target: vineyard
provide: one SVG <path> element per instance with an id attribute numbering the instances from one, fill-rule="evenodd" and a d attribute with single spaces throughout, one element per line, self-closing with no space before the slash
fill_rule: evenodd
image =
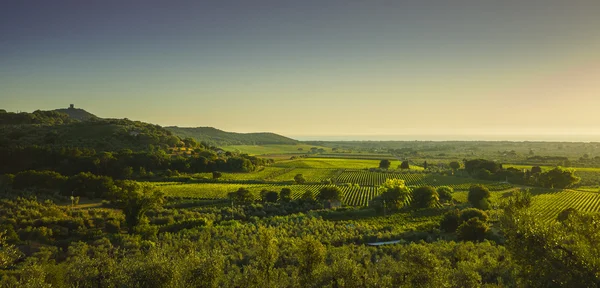
<path id="1" fill-rule="evenodd" d="M 320 182 L 324 180 L 329 179 L 335 180 L 343 171 L 342 169 L 317 169 L 297 168 L 289 170 L 284 173 L 268 179 L 276 182 L 289 181 L 294 181 L 294 176 L 301 173 L 307 182 Z"/>
<path id="2" fill-rule="evenodd" d="M 506 183 L 502 183 L 449 176 L 419 173 L 394 173 L 372 172 L 356 170 L 352 171 L 346 170 L 335 180 L 339 183 L 347 183 L 358 184 L 362 186 L 380 186 L 387 179 L 400 179 L 405 181 L 406 185 L 410 187 L 429 186 L 439 187 L 440 186 L 449 186 L 456 190 L 466 190 L 473 184 L 484 184 L 492 191 L 497 191 L 509 189 L 511 185 Z"/>
<path id="3" fill-rule="evenodd" d="M 220 180 L 241 181 L 258 180 L 269 179 L 280 174 L 285 173 L 291 169 L 272 167 L 264 167 L 259 170 L 254 172 L 246 173 L 241 172 L 237 173 L 231 173 L 221 172 L 222 176 L 219 178 Z M 213 177 L 212 173 L 198 173 L 190 175 L 194 178 L 205 178 L 210 179 Z"/>
<path id="4" fill-rule="evenodd" d="M 283 188 L 288 188 L 292 191 L 291 195 L 293 199 L 299 199 L 301 195 L 307 191 L 311 191 L 316 195 L 320 189 L 328 185 L 290 185 L 268 184 L 248 184 L 244 185 L 236 184 L 215 184 L 211 183 L 205 184 L 175 184 L 171 182 L 163 182 L 154 184 L 164 192 L 167 197 L 206 199 L 226 199 L 228 192 L 233 192 L 243 187 L 253 192 L 258 197 L 260 191 L 264 189 L 278 192 Z M 339 186 L 343 193 L 343 204 L 353 206 L 367 206 L 369 201 L 378 194 L 376 187 Z"/>
<path id="5" fill-rule="evenodd" d="M 600 193 L 569 190 L 562 190 L 560 191 L 541 193 L 534 196 L 531 209 L 536 216 L 536 218 L 546 221 L 553 221 L 562 210 L 569 208 L 574 208 L 582 212 L 600 212 Z"/>
<path id="6" fill-rule="evenodd" d="M 242 184 L 220 183 L 209 183 L 187 184 L 168 182 L 163 182 L 159 183 L 155 183 L 165 194 L 168 197 L 206 199 L 222 199 L 226 198 L 229 192 L 233 192 L 241 188 L 245 188 L 255 193 L 257 197 L 260 191 L 264 189 L 278 192 L 283 188 L 289 188 L 292 192 L 292 199 L 298 199 L 307 190 L 311 191 L 316 195 L 320 189 L 328 185 L 319 184 L 307 185 L 286 185 L 274 183 L 262 184 Z M 353 206 L 367 206 L 370 200 L 378 195 L 378 186 L 370 186 L 341 185 L 339 187 L 343 193 L 343 204 Z M 424 185 L 441 186 L 449 186 L 453 187 L 457 190 L 456 195 L 461 201 L 466 202 L 466 194 L 462 197 L 465 192 L 459 189 L 466 190 L 471 185 L 470 183 L 452 184 L 441 182 L 428 182 L 428 179 L 424 179 L 419 182 L 424 184 L 415 185 L 415 187 Z M 490 190 L 497 191 L 510 188 L 510 185 L 502 184 L 488 186 Z"/>
<path id="7" fill-rule="evenodd" d="M 277 162 L 274 166 L 279 167 L 309 168 L 312 169 L 366 169 L 379 167 L 379 160 L 348 159 L 335 158 L 302 158 L 300 159 Z M 390 168 L 395 168 L 401 163 L 396 160 L 392 160 Z"/>

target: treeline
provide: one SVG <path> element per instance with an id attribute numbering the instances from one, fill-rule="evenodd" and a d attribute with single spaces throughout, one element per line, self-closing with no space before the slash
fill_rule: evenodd
<path id="1" fill-rule="evenodd" d="M 136 151 L 146 151 L 160 149 L 166 150 L 171 147 L 181 145 L 181 139 L 170 132 L 157 125 L 123 119 L 96 119 L 80 122 L 76 120 L 64 122 L 59 121 L 40 124 L 0 125 L 0 147 L 10 148 L 15 147 L 41 146 L 57 149 L 64 147 L 76 147 L 90 149 L 94 149 L 98 151 L 117 151 L 123 149 L 130 149 Z M 50 111 L 42 111 L 46 113 L 65 115 L 61 113 Z M 32 117 L 32 113 L 27 117 Z"/>
<path id="2" fill-rule="evenodd" d="M 99 175 L 109 176 L 116 179 L 127 179 L 133 176 L 146 177 L 155 175 L 169 170 L 185 173 L 197 173 L 217 171 L 238 172 L 252 172 L 259 166 L 267 165 L 272 161 L 244 154 L 224 153 L 220 155 L 215 151 L 196 148 L 194 155 L 178 156 L 172 156 L 161 150 L 150 152 L 134 152 L 128 149 L 124 149 L 118 152 L 97 152 L 92 149 L 69 148 L 55 149 L 44 147 L 31 146 L 23 148 L 0 148 L 0 174 L 14 174 L 22 171 L 33 170 L 46 170 L 55 171 L 64 175 L 74 175 L 81 172 L 89 172 Z"/>
<path id="3" fill-rule="evenodd" d="M 55 111 L 45 111 L 37 110 L 32 113 L 28 113 L 24 112 L 20 113 L 7 112 L 4 110 L 0 110 L 0 125 L 18 125 L 33 124 L 54 125 L 77 122 L 77 121 L 69 117 L 69 115 Z"/>
<path id="4" fill-rule="evenodd" d="M 472 176 L 477 179 L 497 181 L 507 181 L 511 183 L 549 188 L 567 188 L 579 182 L 581 178 L 576 176 L 572 170 L 565 169 L 561 167 L 556 167 L 548 171 L 543 172 L 539 166 L 534 166 L 530 169 L 524 171 L 516 168 L 503 168 L 501 164 L 493 161 L 482 159 L 464 160 L 465 170 Z"/>

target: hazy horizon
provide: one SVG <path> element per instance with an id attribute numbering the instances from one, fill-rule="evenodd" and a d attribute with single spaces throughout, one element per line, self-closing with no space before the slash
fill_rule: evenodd
<path id="1" fill-rule="evenodd" d="M 301 1 L 204 2 L 200 1 L 58 1 L 39 2 L 7 1 L 0 4 L 0 107 L 12 111 L 46 110 L 66 107 L 71 103 L 101 117 L 133 119 L 165 126 L 210 126 L 227 131 L 242 132 L 266 131 L 286 135 L 466 135 L 600 135 L 596 116 L 600 101 L 600 34 L 600 1 L 580 1 L 538 0 L 513 2 L 501 1 Z"/>

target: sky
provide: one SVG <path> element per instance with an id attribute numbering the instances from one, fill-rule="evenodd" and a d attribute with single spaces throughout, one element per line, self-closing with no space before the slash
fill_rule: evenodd
<path id="1" fill-rule="evenodd" d="M 74 105 L 102 117 L 132 119 L 168 126 L 212 126 L 226 131 L 245 132 L 269 131 L 299 138 L 358 136 L 426 135 L 516 135 L 525 138 L 535 135 L 600 135 L 597 115 L 600 100 L 600 1 L 529 0 L 525 1 L 390 1 L 281 1 L 164 1 L 88 0 L 84 1 L 4 0 L 0 2 L 0 109 L 19 111 L 49 110 Z"/>

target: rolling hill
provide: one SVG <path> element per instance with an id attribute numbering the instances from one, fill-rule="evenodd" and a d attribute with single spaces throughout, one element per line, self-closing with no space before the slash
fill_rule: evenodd
<path id="1" fill-rule="evenodd" d="M 198 141 L 204 141 L 210 144 L 223 146 L 230 145 L 256 145 L 279 144 L 288 144 L 292 145 L 300 143 L 299 141 L 273 133 L 264 132 L 258 133 L 242 133 L 228 132 L 210 127 L 198 127 L 193 128 L 170 126 L 172 127 L 164 127 L 175 135 L 184 138 L 190 137 Z"/>
<path id="2" fill-rule="evenodd" d="M 172 133 L 157 125 L 124 119 L 105 119 L 99 118 L 81 109 L 70 109 L 63 110 L 75 110 L 70 114 L 57 111 L 41 111 L 14 113 L 8 112 L 0 114 L 0 148 L 10 148 L 34 146 L 52 148 L 73 147 L 93 149 L 97 151 L 118 151 L 122 149 L 129 149 L 134 151 L 147 150 L 151 147 L 172 147 L 179 143 L 179 138 L 172 136 Z M 76 120 L 72 117 L 87 118 L 87 121 Z"/>
<path id="3" fill-rule="evenodd" d="M 94 119 L 98 119 L 100 118 L 94 115 L 86 111 L 87 110 L 71 107 L 70 108 L 60 109 L 53 110 L 55 111 L 69 115 L 70 118 L 75 119 L 81 121 L 85 121 Z"/>

